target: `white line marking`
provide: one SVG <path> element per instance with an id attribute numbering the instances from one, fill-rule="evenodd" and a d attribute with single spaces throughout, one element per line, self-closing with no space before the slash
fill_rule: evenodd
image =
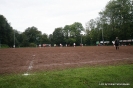
<path id="1" fill-rule="evenodd" d="M 25 73 L 22 75 L 27 76 L 31 74 Z"/>
<path id="2" fill-rule="evenodd" d="M 31 55 L 33 56 L 32 59 L 33 60 L 31 60 L 26 73 L 22 74 L 25 76 L 31 75 L 29 73 L 29 70 L 30 72 L 33 68 L 33 64 L 35 56 L 36 55 Z"/>
<path id="3" fill-rule="evenodd" d="M 121 59 L 117 59 L 105 60 L 93 61 L 84 62 L 80 62 L 70 63 L 72 62 L 68 63 L 60 63 L 58 64 L 59 63 L 46 64 L 42 66 L 56 66 L 59 65 L 57 66 L 62 65 L 71 65 L 78 64 L 82 64 L 95 63 L 99 62 L 97 63 L 102 62 L 103 62 L 116 61 L 130 59 L 128 58 L 125 58 Z"/>
<path id="4" fill-rule="evenodd" d="M 106 62 L 113 61 L 126 60 L 130 58 L 125 58 L 121 59 L 117 59 L 105 60 L 93 61 L 83 62 L 69 63 L 63 63 L 57 64 L 59 63 L 46 64 L 42 66 L 56 66 L 59 65 L 57 66 L 62 65 L 70 65 L 79 64 L 83 64 L 94 63 L 99 62 L 97 63 L 102 62 Z M 33 75 L 35 74 L 29 74 L 29 71 L 32 70 L 33 66 L 33 63 L 35 56 L 34 54 L 33 57 L 28 68 L 26 73 L 23 74 L 24 76 Z M 45 75 L 46 75 L 46 74 L 45 73 Z"/>

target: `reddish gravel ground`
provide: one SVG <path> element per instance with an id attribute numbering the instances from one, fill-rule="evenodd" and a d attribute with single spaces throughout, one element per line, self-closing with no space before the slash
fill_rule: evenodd
<path id="1" fill-rule="evenodd" d="M 119 50 L 114 50 L 116 49 L 112 46 L 90 46 L 88 47 L 61 47 L 63 48 L 58 47 L 54 47 L 36 48 L 18 48 L 12 49 L 14 48 L 4 49 L 0 49 L 0 74 L 22 73 L 26 73 L 38 71 L 43 71 L 60 69 L 71 68 L 87 66 L 95 66 L 106 65 L 104 66 L 110 65 L 129 64 L 133 64 L 133 46 L 121 46 Z"/>

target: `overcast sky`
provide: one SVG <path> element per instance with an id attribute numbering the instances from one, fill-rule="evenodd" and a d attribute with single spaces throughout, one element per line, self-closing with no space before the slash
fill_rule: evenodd
<path id="1" fill-rule="evenodd" d="M 38 28 L 38 30 L 42 32 L 42 33 L 51 34 L 52 34 L 55 29 L 56 28 L 60 27 L 64 27 L 66 25 L 70 25 L 74 23 L 74 22 L 78 22 L 82 23 L 83 27 L 85 27 L 85 23 L 89 21 L 90 19 L 94 19 L 98 17 L 99 16 L 98 13 L 103 10 L 104 10 L 105 7 L 110 0 L 0 0 L 0 14 L 4 16 L 9 21 L 7 22 L 12 24 L 10 25 L 15 29 L 21 32 L 24 32 L 26 28 L 34 26 Z"/>

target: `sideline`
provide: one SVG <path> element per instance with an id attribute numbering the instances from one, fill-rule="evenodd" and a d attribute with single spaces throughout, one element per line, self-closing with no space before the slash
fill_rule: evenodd
<path id="1" fill-rule="evenodd" d="M 61 63 L 58 64 L 56 63 L 42 65 L 46 67 L 53 66 L 65 65 L 69 65 L 82 64 L 95 63 L 105 62 L 116 61 L 126 60 L 130 58 L 123 58 L 121 59 L 117 59 L 105 60 L 94 61 L 82 62 L 69 63 Z"/>
<path id="2" fill-rule="evenodd" d="M 32 55 L 32 60 L 31 60 L 26 72 L 26 73 L 23 74 L 24 76 L 31 75 L 29 72 L 33 69 L 33 65 L 35 57 L 35 55 Z"/>
<path id="3" fill-rule="evenodd" d="M 118 59 L 104 60 L 94 61 L 82 62 L 78 62 L 72 63 L 74 62 L 70 63 L 58 63 L 60 64 L 56 63 L 48 64 L 42 65 L 45 67 L 56 66 L 69 65 L 74 65 L 83 64 L 87 64 L 91 63 L 89 64 L 94 63 L 99 63 L 104 62 L 117 61 L 127 60 L 131 58 L 121 58 L 123 59 Z M 22 75 L 26 76 L 31 75 L 36 75 L 34 74 L 30 74 L 30 72 L 33 68 L 34 58 L 35 60 L 35 55 L 32 55 L 32 59 L 27 69 L 26 73 L 22 74 Z"/>

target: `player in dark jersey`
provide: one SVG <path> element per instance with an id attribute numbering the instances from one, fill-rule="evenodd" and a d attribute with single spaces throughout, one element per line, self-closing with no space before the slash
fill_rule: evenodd
<path id="1" fill-rule="evenodd" d="M 118 37 L 116 37 L 115 42 L 116 51 L 118 48 L 119 50 L 119 41 Z"/>

